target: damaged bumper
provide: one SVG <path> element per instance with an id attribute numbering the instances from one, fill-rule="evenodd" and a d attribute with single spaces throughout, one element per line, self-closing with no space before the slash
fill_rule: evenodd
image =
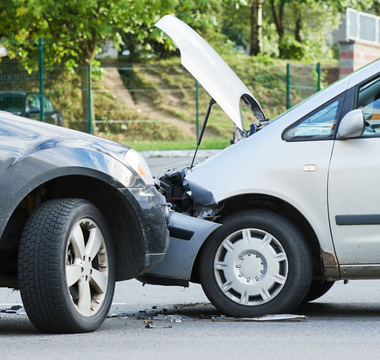
<path id="1" fill-rule="evenodd" d="M 136 277 L 139 281 L 150 284 L 169 285 L 189 286 L 189 284 L 195 260 L 200 249 L 204 242 L 213 231 L 223 225 L 173 212 L 170 215 L 169 227 L 170 233 L 170 245 L 164 260 L 146 274 Z"/>
<path id="2" fill-rule="evenodd" d="M 145 262 L 143 266 L 139 271 L 138 274 L 143 274 L 161 262 L 165 256 L 169 246 L 169 232 L 167 228 L 168 218 L 168 212 L 165 197 L 158 192 L 154 186 L 148 186 L 144 188 L 138 188 L 120 189 L 121 193 L 128 198 L 128 193 L 133 195 L 133 197 L 137 200 L 139 207 L 134 209 L 139 219 L 145 244 Z"/>

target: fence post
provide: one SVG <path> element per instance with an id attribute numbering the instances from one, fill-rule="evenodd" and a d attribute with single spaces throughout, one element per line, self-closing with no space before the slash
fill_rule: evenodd
<path id="1" fill-rule="evenodd" d="M 196 134 L 197 140 L 198 142 L 199 134 L 199 112 L 198 93 L 198 83 L 197 79 L 195 83 L 196 87 Z"/>
<path id="2" fill-rule="evenodd" d="M 286 108 L 289 109 L 290 107 L 290 66 L 288 62 L 287 67 L 286 84 L 287 97 L 286 98 Z"/>
<path id="3" fill-rule="evenodd" d="M 317 91 L 320 91 L 321 89 L 321 66 L 320 62 L 319 62 L 316 67 L 316 70 L 318 74 L 318 78 Z"/>
<path id="4" fill-rule="evenodd" d="M 43 40 L 40 36 L 39 41 L 38 53 L 39 59 L 39 90 L 40 110 L 40 121 L 44 122 L 44 113 L 43 100 L 44 96 L 43 91 Z"/>
<path id="5" fill-rule="evenodd" d="M 91 65 L 89 62 L 88 67 L 88 87 L 89 111 L 89 134 L 92 134 L 92 109 L 91 92 Z"/>

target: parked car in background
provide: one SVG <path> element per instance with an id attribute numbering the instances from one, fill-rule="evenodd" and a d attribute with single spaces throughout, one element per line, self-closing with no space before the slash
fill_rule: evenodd
<path id="1" fill-rule="evenodd" d="M 171 236 L 169 250 L 163 262 L 138 279 L 145 283 L 188 286 L 190 282 L 200 282 L 209 300 L 223 313 L 231 316 L 248 317 L 274 313 L 290 313 L 301 303 L 317 299 L 329 290 L 336 280 L 380 279 L 380 187 L 376 185 L 380 177 L 380 130 L 379 126 L 380 64 L 378 60 L 342 79 L 271 120 L 267 119 L 257 100 L 213 49 L 193 30 L 173 16 L 165 16 L 156 25 L 172 38 L 181 52 L 182 63 L 196 78 L 212 97 L 206 117 L 215 101 L 231 117 L 235 127 L 232 145 L 209 159 L 196 165 L 188 164 L 171 167 L 160 176 L 162 191 L 172 205 L 169 226 Z M 244 130 L 240 101 L 251 109 L 257 120 L 248 130 Z"/>
<path id="2" fill-rule="evenodd" d="M 27 315 L 35 326 L 43 332 L 56 332 L 69 333 L 93 331 L 101 325 L 107 315 L 112 301 L 115 281 L 128 280 L 151 269 L 162 260 L 168 247 L 167 210 L 165 198 L 157 190 L 150 171 L 143 157 L 129 147 L 84 133 L 31 120 L 0 111 L 0 286 L 20 289 L 22 299 Z"/>
<path id="3" fill-rule="evenodd" d="M 0 91 L 0 110 L 7 111 L 17 115 L 22 116 L 36 120 L 40 120 L 41 107 L 39 94 L 22 92 L 23 91 Z M 64 120 L 61 112 L 53 106 L 53 104 L 45 97 L 43 97 L 44 122 L 56 125 L 63 126 L 64 124 Z"/>

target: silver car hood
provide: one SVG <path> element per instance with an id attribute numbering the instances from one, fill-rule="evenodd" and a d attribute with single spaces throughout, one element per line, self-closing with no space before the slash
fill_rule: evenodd
<path id="1" fill-rule="evenodd" d="M 260 120 L 265 119 L 264 113 L 257 101 L 248 89 L 226 63 L 208 43 L 190 27 L 175 17 L 170 15 L 166 15 L 157 22 L 156 26 L 166 33 L 175 43 L 180 50 L 181 54 L 181 63 L 197 80 L 226 113 L 237 126 L 242 130 L 244 129 L 242 116 L 239 104 L 241 100 L 250 108 L 257 119 Z"/>

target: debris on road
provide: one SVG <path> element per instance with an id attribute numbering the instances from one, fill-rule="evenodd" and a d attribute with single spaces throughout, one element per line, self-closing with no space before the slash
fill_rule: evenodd
<path id="1" fill-rule="evenodd" d="M 26 315 L 26 312 L 23 306 L 19 305 L 15 305 L 9 308 L 0 309 L 0 312 L 3 313 L 13 314 L 22 315 Z"/>
<path id="2" fill-rule="evenodd" d="M 146 328 L 150 328 L 148 329 L 152 328 L 156 328 L 156 326 L 155 326 L 153 321 L 146 320 L 145 322 L 144 320 L 144 324 L 146 324 L 145 327 Z"/>
<path id="3" fill-rule="evenodd" d="M 124 312 L 122 313 L 118 313 L 120 314 L 115 313 L 111 313 L 107 315 L 107 318 L 116 318 L 127 319 L 129 314 L 128 314 Z"/>
<path id="4" fill-rule="evenodd" d="M 182 315 L 168 315 L 158 314 L 158 315 L 153 317 L 153 320 L 168 320 L 171 322 L 180 322 L 183 320 L 190 319 L 190 317 Z"/>
<path id="5" fill-rule="evenodd" d="M 266 315 L 259 317 L 245 318 L 247 317 L 241 318 L 236 317 L 218 316 L 212 316 L 212 321 L 221 322 L 247 322 L 252 321 L 256 322 L 277 321 L 304 321 L 308 318 L 304 315 L 282 314 L 275 314 L 273 315 Z"/>

